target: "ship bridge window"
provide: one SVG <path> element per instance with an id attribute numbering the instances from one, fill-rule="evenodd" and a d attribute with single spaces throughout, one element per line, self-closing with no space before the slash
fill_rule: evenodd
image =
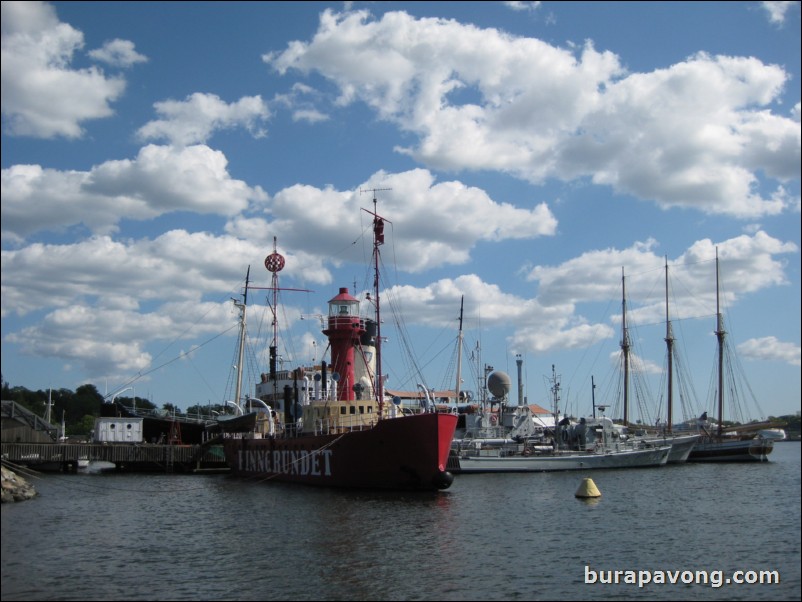
<path id="1" fill-rule="evenodd" d="M 341 406 L 340 409 L 340 414 L 344 415 L 346 414 L 346 410 L 345 406 Z"/>
<path id="2" fill-rule="evenodd" d="M 363 406 L 359 406 L 359 412 L 360 414 L 364 414 L 365 412 L 365 407 Z"/>
<path id="3" fill-rule="evenodd" d="M 350 414 L 356 414 L 356 407 L 354 406 L 350 406 Z"/>

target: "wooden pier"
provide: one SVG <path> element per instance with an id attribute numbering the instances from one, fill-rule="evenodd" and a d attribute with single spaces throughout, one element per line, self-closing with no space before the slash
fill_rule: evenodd
<path id="1" fill-rule="evenodd" d="M 119 443 L 94 444 L 72 443 L 2 443 L 2 460 L 36 470 L 51 471 L 76 472 L 81 461 L 114 463 L 116 471 L 125 472 L 176 472 L 191 473 L 216 471 L 223 472 L 228 470 L 221 445 L 210 444 L 200 445 L 123 444 Z"/>

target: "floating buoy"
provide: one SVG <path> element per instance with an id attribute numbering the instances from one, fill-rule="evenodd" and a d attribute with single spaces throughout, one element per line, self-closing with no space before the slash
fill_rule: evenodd
<path id="1" fill-rule="evenodd" d="M 601 493 L 591 478 L 584 478 L 582 482 L 576 492 L 574 497 L 581 498 L 594 498 L 601 497 Z"/>

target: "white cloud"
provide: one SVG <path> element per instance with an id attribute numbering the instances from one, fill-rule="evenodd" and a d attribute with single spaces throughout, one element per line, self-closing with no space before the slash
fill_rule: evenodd
<path id="1" fill-rule="evenodd" d="M 666 258 L 654 252 L 657 242 L 650 240 L 625 249 L 609 249 L 590 251 L 557 266 L 536 266 L 528 275 L 528 279 L 538 282 L 538 299 L 545 305 L 576 304 L 607 299 L 611 300 L 620 299 L 622 294 L 622 278 L 626 280 L 627 298 L 638 303 L 629 314 L 631 319 L 647 323 L 659 322 L 664 319 L 665 305 L 662 288 L 654 283 L 663 278 Z M 681 296 L 677 295 L 672 303 L 672 314 L 677 318 L 715 313 L 715 269 L 713 261 L 717 252 L 722 264 L 727 265 L 721 276 L 722 295 L 725 303 L 733 303 L 743 295 L 770 287 L 788 285 L 783 263 L 774 258 L 778 254 L 799 253 L 799 248 L 793 243 L 780 241 L 759 230 L 754 235 L 744 235 L 717 243 L 708 239 L 697 241 L 682 254 L 669 262 L 669 279 L 682 279 Z"/>
<path id="2" fill-rule="evenodd" d="M 71 69 L 70 65 L 76 52 L 84 48 L 83 34 L 67 24 L 59 22 L 53 7 L 41 2 L 4 2 L 2 4 L 2 70 L 1 83 L 3 126 L 8 134 L 48 138 L 60 136 L 77 138 L 85 134 L 81 125 L 84 121 L 108 117 L 113 114 L 110 104 L 121 96 L 125 89 L 125 80 L 119 77 L 107 77 L 98 68 Z"/>
<path id="3" fill-rule="evenodd" d="M 790 8 L 800 3 L 796 0 L 792 0 L 788 1 L 765 1 L 760 3 L 768 14 L 770 22 L 777 24 L 782 24 L 785 20 L 786 14 Z"/>
<path id="4" fill-rule="evenodd" d="M 204 143 L 218 130 L 239 127 L 245 127 L 255 138 L 266 137 L 266 130 L 260 125 L 270 117 L 270 113 L 265 103 L 260 96 L 244 97 L 234 103 L 226 103 L 214 94 L 194 93 L 184 101 L 175 101 L 171 100 L 155 103 L 154 108 L 164 118 L 149 122 L 140 128 L 137 133 L 141 140 L 165 139 L 172 144 L 185 145 Z"/>
<path id="5" fill-rule="evenodd" d="M 244 266 L 263 261 L 265 245 L 241 240 L 227 236 L 218 237 L 203 233 L 190 233 L 175 229 L 152 240 L 120 242 L 104 236 L 68 245 L 33 244 L 18 250 L 2 250 L 3 291 L 2 298 L 3 315 L 13 313 L 22 315 L 45 308 L 81 305 L 88 299 L 95 299 L 100 307 L 133 310 L 130 300 L 136 299 L 136 305 L 153 302 L 197 300 L 207 293 L 224 291 L 244 273 Z M 128 303 L 121 306 L 121 301 L 128 299 Z"/>
<path id="6" fill-rule="evenodd" d="M 437 266 L 463 264 L 469 260 L 471 250 L 477 242 L 533 238 L 553 235 L 558 224 L 546 203 L 539 203 L 531 210 L 493 201 L 483 190 L 465 185 L 458 181 L 438 182 L 428 170 L 418 169 L 396 174 L 376 173 L 358 189 L 382 188 L 391 190 L 382 193 L 382 214 L 392 215 L 392 222 L 386 226 L 393 229 L 395 239 L 401 243 L 392 251 L 399 269 L 414 272 L 420 272 Z M 365 197 L 354 191 L 338 191 L 331 188 L 321 189 L 310 186 L 296 185 L 277 192 L 270 207 L 270 231 L 281 233 L 282 242 L 292 248 L 302 248 L 313 254 L 340 255 L 344 258 L 359 259 L 362 248 L 353 246 L 355 232 L 365 232 L 365 213 L 359 210 L 366 205 Z"/>
<path id="7" fill-rule="evenodd" d="M 293 121 L 304 121 L 310 123 L 316 123 L 329 120 L 329 116 L 315 109 L 301 109 L 293 112 Z"/>
<path id="8" fill-rule="evenodd" d="M 149 145 L 142 148 L 134 160 L 107 161 L 87 172 L 54 170 L 35 165 L 15 165 L 3 170 L 1 175 L 3 237 L 14 241 L 40 230 L 59 230 L 80 224 L 99 234 L 115 231 L 118 223 L 124 219 L 147 220 L 166 213 L 185 210 L 205 214 L 233 215 L 245 210 L 251 200 L 263 200 L 267 197 L 259 187 L 251 188 L 241 181 L 232 179 L 227 170 L 227 159 L 222 153 L 201 145 L 183 148 Z"/>
<path id="9" fill-rule="evenodd" d="M 279 94 L 275 96 L 272 102 L 273 106 L 279 106 L 292 110 L 292 119 L 297 122 L 302 121 L 309 123 L 316 123 L 329 120 L 330 116 L 316 106 L 321 103 L 324 97 L 315 89 L 307 85 L 300 83 L 295 83 L 292 87 L 291 92 L 286 94 Z"/>
<path id="10" fill-rule="evenodd" d="M 532 11 L 537 9 L 543 4 L 539 1 L 515 0 L 511 0 L 507 1 L 504 1 L 503 4 L 508 7 L 515 11 Z"/>
<path id="11" fill-rule="evenodd" d="M 802 365 L 802 350 L 798 344 L 789 343 L 780 341 L 775 336 L 770 336 L 757 339 L 752 339 L 743 343 L 738 346 L 738 352 L 743 357 L 751 358 L 770 361 L 777 361 L 786 363 L 797 366 Z"/>
<path id="12" fill-rule="evenodd" d="M 175 230 L 152 240 L 116 241 L 104 236 L 69 245 L 30 245 L 20 250 L 2 250 L 2 315 L 47 311 L 44 319 L 5 338 L 20 345 L 23 352 L 81 364 L 89 376 L 125 376 L 155 367 L 146 345 L 226 331 L 235 324 L 229 298 L 239 293 L 230 283 L 242 281 L 244 265 L 260 266 L 272 244 L 270 227 L 259 228 L 253 240 Z M 627 279 L 632 322 L 660 322 L 664 314 L 662 290 L 654 295 L 654 280 L 661 280 L 664 259 L 656 254 L 654 240 L 627 249 L 592 252 L 555 266 L 538 266 L 531 273 L 538 281 L 536 296 L 527 298 L 505 292 L 497 283 L 487 282 L 475 274 L 437 280 L 425 286 L 395 286 L 383 291 L 384 304 L 402 313 L 404 322 L 435 329 L 453 325 L 462 295 L 471 319 L 492 330 L 513 330 L 506 343 L 512 352 L 548 356 L 565 349 L 586 348 L 615 337 L 615 315 L 593 320 L 584 316 L 580 304 L 612 302 L 614 308 L 621 297 L 621 264 L 633 275 Z M 717 243 L 706 240 L 697 242 L 670 264 L 672 277 L 681 278 L 683 295 L 672 316 L 710 314 L 715 304 L 713 257 L 717 247 L 725 269 L 723 276 L 726 303 L 732 303 L 742 294 L 786 284 L 782 263 L 774 256 L 785 253 L 799 253 L 795 244 L 783 243 L 761 232 Z M 287 258 L 287 270 L 297 282 L 313 281 L 312 276 L 324 274 L 332 249 L 298 253 L 280 244 L 279 251 Z M 798 349 L 769 340 L 746 346 L 750 356 L 774 348 L 773 357 L 798 363 Z M 399 246 L 410 246 L 411 232 L 396 222 Z M 333 191 L 310 192 L 309 199 L 336 201 L 339 195 Z M 266 273 L 253 272 L 252 282 L 268 284 Z M 356 203 L 342 192 L 338 202 Z M 340 225 L 352 233 L 357 222 Z M 304 211 L 300 206 L 297 226 L 301 228 Z M 415 205 L 405 219 L 421 207 Z M 328 285 L 332 277 L 318 279 Z M 308 233 L 312 239 L 318 224 Z M 203 302 L 209 296 L 218 301 Z"/>
<path id="13" fill-rule="evenodd" d="M 157 367 L 151 354 L 143 349 L 154 342 L 171 343 L 188 338 L 196 339 L 200 336 L 217 334 L 232 329 L 231 303 L 199 303 L 193 302 L 165 303 L 152 312 L 141 312 L 75 304 L 49 312 L 37 325 L 25 328 L 8 336 L 7 341 L 18 343 L 23 354 L 62 359 L 79 365 L 88 379 L 106 379 L 123 382 L 135 374 L 142 374 Z"/>
<path id="14" fill-rule="evenodd" d="M 90 51 L 89 56 L 96 60 L 101 61 L 113 66 L 126 68 L 138 63 L 147 62 L 147 57 L 136 52 L 134 43 L 127 40 L 115 39 L 105 43 L 102 48 Z"/>
<path id="15" fill-rule="evenodd" d="M 570 180 L 588 177 L 617 191 L 669 207 L 691 207 L 707 213 L 747 218 L 778 214 L 794 202 L 777 193 L 762 196 L 759 185 L 798 177 L 801 144 L 799 122 L 768 110 L 777 101 L 789 75 L 780 67 L 752 58 L 698 55 L 675 65 L 649 73 L 626 74 L 615 54 L 596 51 L 591 42 L 575 53 L 532 38 L 520 38 L 443 19 L 416 19 L 404 13 L 387 13 L 376 22 L 365 11 L 339 14 L 327 10 L 321 16 L 319 29 L 310 42 L 293 41 L 284 52 L 263 56 L 282 75 L 292 70 L 305 74 L 320 73 L 339 87 L 339 104 L 362 101 L 383 118 L 418 136 L 418 145 L 398 150 L 440 170 L 499 170 L 537 184 L 551 178 Z"/>

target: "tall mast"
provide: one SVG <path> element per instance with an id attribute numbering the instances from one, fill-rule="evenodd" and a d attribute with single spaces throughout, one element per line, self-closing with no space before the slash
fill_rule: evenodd
<path id="1" fill-rule="evenodd" d="M 306 289 L 290 288 L 280 288 L 278 274 L 285 266 L 285 258 L 277 250 L 277 237 L 273 236 L 273 251 L 264 260 L 265 267 L 271 274 L 271 287 L 250 287 L 257 289 L 266 289 L 271 291 L 271 295 L 268 299 L 272 317 L 272 337 L 269 347 L 269 380 L 273 385 L 272 400 L 274 405 L 279 398 L 277 365 L 279 360 L 278 349 L 278 319 L 277 315 L 279 291 L 312 292 Z M 296 399 L 284 407 L 285 422 L 289 423 L 293 418 L 298 419 L 293 414 L 297 401 L 297 388 L 296 390 Z"/>
<path id="2" fill-rule="evenodd" d="M 621 346 L 623 357 L 624 368 L 623 399 L 623 425 L 628 427 L 629 383 L 629 361 L 630 345 L 626 317 L 626 301 L 625 282 L 624 269 L 622 266 L 622 335 Z"/>
<path id="3" fill-rule="evenodd" d="M 234 299 L 235 306 L 240 310 L 240 326 L 236 381 L 235 386 L 235 404 L 240 408 L 243 369 L 244 353 L 246 326 L 246 314 L 247 298 L 249 279 L 250 265 L 246 273 L 245 288 L 243 294 L 243 299 L 241 303 Z"/>
<path id="4" fill-rule="evenodd" d="M 560 429 L 559 424 L 560 420 L 559 415 L 559 402 L 560 398 L 559 394 L 560 388 L 560 384 L 556 372 L 555 365 L 552 365 L 552 386 L 551 390 L 553 397 L 554 425 L 554 436 L 558 446 L 560 446 L 561 440 L 559 429 Z"/>
<path id="5" fill-rule="evenodd" d="M 483 374 L 482 367 L 480 342 L 477 340 L 475 345 L 475 349 L 472 353 L 472 358 L 475 362 L 475 366 L 477 381 L 477 394 L 479 403 L 482 411 L 484 411 L 484 403 L 485 399 L 483 382 L 486 375 Z"/>
<path id="6" fill-rule="evenodd" d="M 379 189 L 372 189 L 374 208 L 373 212 L 367 211 L 373 215 L 373 229 L 374 237 L 373 246 L 375 311 L 377 332 L 376 337 L 376 380 L 375 391 L 378 407 L 378 418 L 382 420 L 384 401 L 384 382 L 382 368 L 381 341 L 382 343 L 381 330 L 380 303 L 380 274 L 379 270 L 380 260 L 380 246 L 384 244 L 384 224 L 386 220 L 378 215 L 376 192 L 384 190 L 390 190 L 390 188 L 383 188 Z"/>
<path id="7" fill-rule="evenodd" d="M 459 329 L 457 345 L 457 358 L 456 377 L 455 400 L 455 405 L 459 405 L 459 400 L 461 385 L 461 365 L 462 355 L 463 333 L 463 318 L 464 294 L 461 298 L 461 303 L 459 319 Z"/>
<path id="8" fill-rule="evenodd" d="M 726 333 L 724 329 L 722 315 L 720 311 L 719 270 L 719 265 L 718 250 L 716 247 L 716 299 L 717 329 L 715 333 L 717 337 L 718 345 L 718 425 L 717 432 L 718 436 L 722 436 L 723 420 L 723 385 L 724 378 L 723 374 L 724 362 L 724 345 Z"/>
<path id="9" fill-rule="evenodd" d="M 382 342 L 381 327 L 380 304 L 380 276 L 379 272 L 380 258 L 380 252 L 379 247 L 384 241 L 384 236 L 383 232 L 384 224 L 382 220 L 377 214 L 377 200 L 374 193 L 374 249 L 373 253 L 374 259 L 374 283 L 375 307 L 377 328 L 376 351 L 376 373 L 377 381 L 375 389 L 377 397 L 379 412 L 379 419 L 382 419 L 384 394 L 382 364 L 382 357 L 381 346 Z"/>
<path id="10" fill-rule="evenodd" d="M 665 297 L 666 319 L 666 335 L 665 340 L 667 347 L 667 421 L 666 432 L 671 433 L 673 428 L 673 346 L 674 340 L 671 323 L 669 318 L 668 289 L 668 265 L 666 256 L 665 263 Z"/>
<path id="11" fill-rule="evenodd" d="M 276 400 L 278 396 L 277 362 L 278 358 L 278 322 L 277 318 L 278 296 L 278 273 L 284 268 L 285 260 L 283 256 L 277 252 L 277 239 L 274 235 L 274 241 L 273 252 L 265 258 L 264 264 L 266 268 L 271 274 L 271 285 L 270 289 L 272 293 L 271 311 L 272 317 L 272 337 L 269 349 L 269 371 L 270 379 L 273 384 L 273 400 Z"/>

